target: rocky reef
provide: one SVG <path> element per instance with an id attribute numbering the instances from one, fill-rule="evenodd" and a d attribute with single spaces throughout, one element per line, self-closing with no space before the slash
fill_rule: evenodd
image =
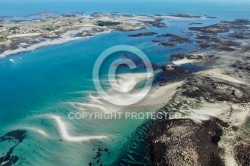
<path id="1" fill-rule="evenodd" d="M 137 37 L 148 36 L 152 36 L 158 34 L 154 32 L 143 32 L 145 33 L 141 33 L 129 35 L 129 37 Z"/>
<path id="2" fill-rule="evenodd" d="M 234 52 L 235 51 L 244 48 L 238 40 L 248 40 L 250 36 L 249 35 L 249 29 L 250 21 L 246 19 L 237 19 L 233 21 L 222 21 L 216 24 L 211 25 L 202 27 L 196 27 L 192 26 L 188 28 L 190 29 L 188 30 L 196 32 L 196 40 L 200 47 L 200 48 L 205 49 L 210 49 L 220 51 Z"/>
<path id="3" fill-rule="evenodd" d="M 202 16 L 198 16 L 190 14 L 169 14 L 168 16 L 174 17 L 185 18 L 199 18 Z"/>
<path id="4" fill-rule="evenodd" d="M 0 142 L 10 141 L 14 142 L 14 146 L 13 146 L 9 149 L 5 155 L 0 157 L 0 165 L 3 166 L 11 166 L 15 164 L 19 159 L 19 157 L 12 154 L 14 150 L 26 137 L 26 132 L 28 131 L 22 130 L 15 130 L 10 132 L 0 137 Z"/>
<path id="5" fill-rule="evenodd" d="M 250 100 L 250 91 L 249 87 L 245 86 L 240 86 L 236 84 L 230 83 L 228 83 L 224 81 L 220 81 L 220 79 L 213 79 L 209 77 L 200 77 L 197 76 L 187 79 L 187 83 L 184 85 L 186 90 L 185 92 L 184 92 L 186 96 L 191 97 L 197 96 L 197 95 L 205 93 L 209 93 L 211 98 L 212 97 L 220 101 L 230 101 L 236 103 L 240 103 L 249 102 Z"/>
<path id="6" fill-rule="evenodd" d="M 188 166 L 211 165 L 223 166 L 223 161 L 220 156 L 220 154 L 223 151 L 218 147 L 218 143 L 220 140 L 220 138 L 223 133 L 219 119 L 212 119 L 204 122 L 200 124 L 198 124 L 189 119 L 182 119 L 180 120 L 167 120 L 156 123 L 151 126 L 151 128 L 148 139 L 150 144 L 152 165 L 160 165 L 158 166 L 169 165 L 182 166 L 184 165 Z"/>
<path id="7" fill-rule="evenodd" d="M 180 44 L 185 43 L 189 43 L 192 41 L 190 40 L 185 38 L 172 34 L 162 34 L 164 35 L 159 35 L 156 37 L 163 38 L 169 38 L 171 39 L 168 41 L 173 42 L 182 43 Z"/>

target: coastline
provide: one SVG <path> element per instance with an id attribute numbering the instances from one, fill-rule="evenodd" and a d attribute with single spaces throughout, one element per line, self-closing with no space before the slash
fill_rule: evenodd
<path id="1" fill-rule="evenodd" d="M 130 31 L 148 28 L 145 22 L 150 21 L 155 21 L 155 19 L 149 16 L 134 16 L 133 20 L 130 16 L 119 15 L 117 14 L 93 14 L 89 16 L 73 17 L 68 15 L 60 16 L 54 18 L 50 18 L 36 22 L 36 20 L 18 23 L 21 28 L 20 28 L 13 22 L 4 22 L 0 28 L 0 35 L 4 41 L 0 41 L 0 58 L 3 58 L 9 55 L 18 53 L 26 51 L 30 51 L 44 46 L 59 44 L 88 37 L 102 33 L 108 33 L 115 30 L 122 31 Z M 73 22 L 69 25 L 64 25 L 64 22 L 69 22 Z M 47 30 L 43 30 L 43 28 L 50 28 L 51 26 L 56 28 L 52 28 Z M 105 25 L 97 25 L 102 21 Z M 57 27 L 52 25 L 58 22 Z M 112 23 L 118 23 L 118 25 L 112 25 Z M 38 31 L 36 32 L 27 32 L 28 31 Z M 15 31 L 11 30 L 15 28 Z M 33 25 L 33 30 L 31 25 Z M 10 44 L 14 44 L 13 46 Z M 14 49 L 10 48 L 14 47 Z"/>
<path id="2" fill-rule="evenodd" d="M 72 37 L 68 32 L 72 31 L 73 30 L 69 30 L 69 31 L 63 34 L 62 34 L 61 38 L 55 39 L 47 39 L 47 40 L 40 43 L 31 45 L 26 48 L 20 47 L 18 49 L 12 50 L 7 50 L 0 54 L 0 59 L 3 58 L 8 57 L 6 56 L 11 55 L 24 52 L 35 50 L 39 48 L 41 48 L 47 46 L 57 45 L 72 41 L 77 40 L 83 39 L 85 38 L 89 38 L 92 36 L 80 37 Z M 107 31 L 103 32 L 98 32 L 95 34 L 94 35 L 102 34 L 106 33 L 110 33 L 112 31 Z M 79 32 L 83 31 L 80 29 L 78 30 L 74 30 L 78 32 Z"/>

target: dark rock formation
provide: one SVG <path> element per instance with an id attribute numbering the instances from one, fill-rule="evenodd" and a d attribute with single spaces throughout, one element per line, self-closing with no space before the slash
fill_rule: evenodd
<path id="1" fill-rule="evenodd" d="M 205 15 L 206 18 L 213 19 L 218 18 L 214 16 L 209 16 Z"/>
<path id="2" fill-rule="evenodd" d="M 244 40 L 248 40 L 250 38 L 249 29 L 250 21 L 245 19 L 237 19 L 233 21 L 222 21 L 216 24 L 210 25 L 211 26 L 197 27 L 189 27 L 189 30 L 194 31 L 196 31 L 196 37 L 198 45 L 203 49 L 207 49 L 209 48 L 213 50 L 222 51 L 232 52 L 242 48 L 242 45 L 237 41 L 233 41 L 236 39 Z M 247 52 L 244 50 L 242 50 L 242 52 Z"/>
<path id="3" fill-rule="evenodd" d="M 220 154 L 224 152 L 218 147 L 218 142 L 223 133 L 222 127 L 228 127 L 223 123 L 219 119 L 211 118 L 210 120 L 206 121 L 201 124 L 198 124 L 188 119 L 163 120 L 149 121 L 140 126 L 134 133 L 130 140 L 124 146 L 124 152 L 122 152 L 116 162 L 113 163 L 113 165 L 145 166 L 166 166 L 170 165 L 183 166 L 183 165 L 188 166 L 202 165 L 211 166 L 220 166 L 224 165 L 223 161 L 220 157 Z"/>
<path id="4" fill-rule="evenodd" d="M 236 103 L 249 102 L 250 100 L 250 92 L 249 88 L 243 85 L 238 85 L 220 80 L 219 79 L 215 80 L 212 79 L 208 77 L 200 77 L 196 76 L 188 79 L 186 84 L 183 85 L 183 89 L 187 89 L 184 93 L 184 95 L 191 97 L 197 97 L 204 94 L 205 93 L 209 93 L 210 97 L 214 98 L 220 101 L 230 101 Z"/>
<path id="5" fill-rule="evenodd" d="M 241 70 L 246 72 L 250 72 L 250 62 L 245 61 L 247 62 L 237 61 L 235 62 L 237 63 L 232 64 L 232 67 L 238 69 L 236 70 Z"/>
<path id="6" fill-rule="evenodd" d="M 229 33 L 229 37 L 236 39 L 250 39 L 250 33 L 244 32 L 235 32 L 230 34 Z"/>
<path id="7" fill-rule="evenodd" d="M 163 20 L 161 19 L 157 19 L 153 21 L 147 21 L 146 23 L 153 27 L 164 28 L 168 27 L 167 26 L 165 23 L 161 22 Z"/>
<path id="8" fill-rule="evenodd" d="M 76 36 L 79 37 L 86 37 L 94 35 L 90 32 L 88 31 L 84 31 L 80 33 L 77 33 Z"/>
<path id="9" fill-rule="evenodd" d="M 218 142 L 223 132 L 221 127 L 220 120 L 216 119 L 212 119 L 204 122 L 201 124 L 197 124 L 189 119 L 177 119 L 175 120 L 167 120 L 157 123 L 153 124 L 149 133 L 149 138 L 151 153 L 152 165 L 163 166 L 169 165 L 182 166 L 197 166 L 201 165 L 212 166 L 223 166 L 223 160 L 219 157 L 222 152 L 218 146 Z"/>
<path id="10" fill-rule="evenodd" d="M 102 26 L 100 27 L 107 26 L 116 26 L 122 24 L 119 22 L 105 21 L 97 21 L 96 24 L 98 26 Z"/>
<path id="11" fill-rule="evenodd" d="M 249 52 L 250 50 L 250 45 L 242 47 L 242 48 L 241 52 L 245 53 L 243 52 Z"/>
<path id="12" fill-rule="evenodd" d="M 166 46 L 165 47 L 167 46 L 170 47 L 174 47 L 176 45 L 174 43 L 168 42 L 159 42 L 158 45 L 162 46 Z"/>
<path id="13" fill-rule="evenodd" d="M 74 14 L 61 14 L 61 16 L 66 17 L 76 17 L 76 15 Z"/>
<path id="14" fill-rule="evenodd" d="M 197 55 L 187 54 L 175 54 L 170 56 L 172 61 L 174 61 L 184 59 L 195 59 L 200 60 L 198 59 L 202 59 L 206 58 L 201 55 Z"/>
<path id="15" fill-rule="evenodd" d="M 228 27 L 225 27 L 218 24 L 214 24 L 216 25 L 213 25 L 205 27 L 189 27 L 189 30 L 195 31 L 199 31 L 205 33 L 223 33 L 228 32 L 230 31 Z"/>
<path id="16" fill-rule="evenodd" d="M 249 166 L 250 164 L 250 142 L 244 142 L 242 141 L 238 143 L 234 146 L 234 156 L 237 163 L 238 164 L 241 166 Z"/>
<path id="17" fill-rule="evenodd" d="M 250 21 L 245 19 L 237 19 L 233 21 L 222 21 L 219 23 L 213 25 L 202 27 L 189 27 L 189 30 L 196 31 L 204 33 L 212 34 L 225 33 L 230 31 L 231 30 L 244 30 L 249 29 L 248 25 L 250 25 Z"/>
<path id="18" fill-rule="evenodd" d="M 151 26 L 161 28 L 167 28 L 167 25 L 165 23 L 159 22 L 154 22 L 150 24 Z"/>
<path id="19" fill-rule="evenodd" d="M 189 14 L 171 14 L 167 16 L 175 17 L 186 18 L 199 18 L 202 16 L 198 16 Z"/>
<path id="20" fill-rule="evenodd" d="M 204 23 L 197 22 L 193 22 L 189 24 L 192 25 L 200 25 Z"/>
<path id="21" fill-rule="evenodd" d="M 8 141 L 12 141 L 16 143 L 14 146 L 10 148 L 8 152 L 7 152 L 5 156 L 0 157 L 0 165 L 3 166 L 11 166 L 13 165 L 18 161 L 19 157 L 17 156 L 12 155 L 13 152 L 17 145 L 18 146 L 26 137 L 26 132 L 28 131 L 22 130 L 14 130 L 0 137 L 0 142 Z"/>
<path id="22" fill-rule="evenodd" d="M 127 36 L 132 37 L 137 37 L 150 36 L 156 35 L 158 33 L 152 32 L 142 32 L 144 33 L 132 34 Z"/>
<path id="23" fill-rule="evenodd" d="M 20 143 L 25 139 L 26 135 L 26 132 L 28 131 L 22 130 L 16 130 L 9 132 L 6 134 L 0 137 L 0 142 L 11 140 L 14 141 L 18 141 Z"/>
<path id="24" fill-rule="evenodd" d="M 161 67 L 162 73 L 163 71 L 163 76 L 168 77 L 177 77 L 187 75 L 192 73 L 191 71 L 187 70 L 184 68 L 177 66 L 171 65 L 173 64 L 169 64 L 165 67 Z"/>
<path id="25" fill-rule="evenodd" d="M 156 37 L 163 38 L 169 38 L 169 42 L 181 44 L 190 43 L 192 43 L 192 41 L 186 38 L 181 37 L 173 34 L 162 34 L 164 35 L 159 35 Z"/>

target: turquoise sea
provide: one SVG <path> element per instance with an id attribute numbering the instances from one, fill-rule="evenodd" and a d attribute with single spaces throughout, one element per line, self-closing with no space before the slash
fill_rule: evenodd
<path id="1" fill-rule="evenodd" d="M 215 15 L 219 17 L 230 18 L 236 18 L 249 17 L 250 8 L 249 10 L 250 2 L 247 0 L 189 0 L 185 1 L 181 0 L 157 0 L 153 1 L 149 0 L 138 0 L 134 1 L 130 0 L 127 1 L 123 0 L 108 0 L 104 1 L 98 0 L 87 1 L 81 0 L 64 1 L 56 0 L 52 1 L 48 0 L 39 1 L 25 0 L 21 1 L 17 0 L 1 0 L 0 11 L 0 15 L 15 16 L 23 16 L 36 13 L 43 12 L 69 13 L 72 12 L 85 12 L 88 14 L 95 12 L 117 12 L 131 14 L 145 14 L 168 13 L 189 13 L 205 15 Z"/>
<path id="2" fill-rule="evenodd" d="M 0 60 L 0 136 L 14 129 L 30 129 L 27 140 L 26 140 L 16 148 L 14 154 L 21 156 L 23 163 L 35 163 L 32 165 L 86 165 L 93 160 L 96 154 L 96 149 L 100 148 L 108 148 L 111 152 L 104 155 L 101 162 L 109 165 L 113 163 L 122 151 L 121 147 L 127 141 L 131 134 L 139 125 L 143 123 L 143 120 L 133 120 L 129 122 L 125 120 L 96 120 L 92 121 L 88 120 L 70 120 L 66 117 L 70 111 L 75 111 L 79 108 L 79 104 L 89 103 L 90 96 L 96 96 L 92 75 L 93 66 L 99 55 L 105 50 L 110 47 L 121 44 L 132 45 L 142 50 L 149 58 L 153 64 L 164 65 L 169 61 L 169 54 L 186 53 L 195 50 L 195 43 L 184 45 L 178 45 L 173 48 L 165 47 L 161 47 L 151 42 L 155 36 L 135 38 L 128 37 L 129 34 L 152 31 L 156 32 L 160 34 L 169 33 L 180 35 L 189 38 L 188 34 L 184 33 L 191 22 L 200 21 L 192 19 L 193 20 L 165 20 L 169 27 L 164 29 L 154 28 L 144 30 L 129 32 L 113 32 L 105 34 L 99 34 L 92 37 L 69 42 L 63 44 L 44 47 L 36 50 L 21 53 L 9 56 Z M 16 0 L 5 1 L 0 0 L 0 15 L 4 16 L 6 15 L 21 19 L 26 15 L 41 12 L 50 12 L 63 13 L 78 12 L 82 11 L 88 14 L 95 12 L 117 12 L 127 14 L 146 14 L 187 13 L 197 15 L 206 15 L 218 17 L 217 19 L 207 20 L 203 20 L 204 23 L 209 25 L 220 20 L 232 20 L 238 18 L 249 18 L 250 14 L 250 3 L 241 1 L 149 1 L 91 1 L 48 1 L 48 0 L 36 2 L 29 0 L 20 1 Z M 84 135 L 106 135 L 110 139 L 99 141 L 92 141 L 80 143 L 71 143 L 60 141 L 56 123 L 53 119 L 47 117 L 48 113 L 60 116 L 63 120 L 71 135 L 79 136 Z M 50 135 L 46 137 L 41 136 L 38 132 L 29 128 L 41 129 Z M 142 69 L 129 71 L 125 67 L 121 72 L 141 72 Z M 2 150 L 9 145 L 0 145 L 0 155 L 6 151 Z M 86 106 L 86 109 L 95 109 L 95 107 Z M 103 72 L 105 78 L 105 68 Z M 108 106 L 107 109 L 113 109 Z M 137 112 L 139 108 L 135 108 Z M 118 56 L 122 57 L 121 53 Z"/>

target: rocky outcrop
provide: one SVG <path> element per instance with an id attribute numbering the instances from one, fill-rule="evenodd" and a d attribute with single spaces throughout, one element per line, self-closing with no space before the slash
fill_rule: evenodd
<path id="1" fill-rule="evenodd" d="M 169 14 L 171 15 L 167 15 L 173 17 L 186 18 L 200 18 L 201 16 L 192 15 L 190 14 Z"/>
<path id="2" fill-rule="evenodd" d="M 0 137 L 0 142 L 8 141 L 12 141 L 16 144 L 15 145 L 11 147 L 5 155 L 0 157 L 0 165 L 3 166 L 11 166 L 15 164 L 19 159 L 19 157 L 12 154 L 14 150 L 26 137 L 26 132 L 28 131 L 22 130 L 15 130 L 10 132 Z"/>
<path id="3" fill-rule="evenodd" d="M 149 139 L 151 150 L 152 165 L 163 166 L 167 165 L 184 166 L 198 166 L 202 165 L 211 166 L 220 166 L 224 165 L 220 155 L 223 151 L 218 147 L 218 143 L 223 132 L 222 128 L 219 120 L 213 119 L 206 121 L 201 124 L 197 124 L 189 119 L 178 119 L 174 120 L 168 120 L 156 123 L 152 126 L 149 135 Z"/>
<path id="4" fill-rule="evenodd" d="M 75 35 L 78 37 L 86 37 L 94 35 L 89 31 L 84 31 Z"/>
<path id="5" fill-rule="evenodd" d="M 113 165 L 146 166 L 167 166 L 165 165 L 174 166 L 198 166 L 202 165 L 211 166 L 223 166 L 224 162 L 220 155 L 223 154 L 223 150 L 217 145 L 223 133 L 223 127 L 227 127 L 227 125 L 218 119 L 212 118 L 200 124 L 196 123 L 189 119 L 184 119 L 162 120 L 152 121 L 145 123 L 138 128 L 133 134 L 133 135 L 126 145 L 124 145 L 124 150 L 117 160 Z"/>
<path id="6" fill-rule="evenodd" d="M 170 56 L 172 61 L 180 60 L 185 59 L 193 59 L 197 60 L 198 59 L 203 59 L 208 57 L 203 57 L 202 55 L 198 54 L 199 55 L 187 54 L 175 54 Z M 211 56 L 207 58 L 213 58 Z"/>
<path id="7" fill-rule="evenodd" d="M 234 156 L 236 161 L 239 166 L 249 166 L 250 162 L 250 142 L 247 142 L 241 141 L 237 143 L 234 147 Z"/>
<path id="8" fill-rule="evenodd" d="M 150 36 L 156 35 L 158 33 L 152 32 L 142 32 L 144 33 L 132 34 L 128 36 L 131 37 L 137 37 Z"/>
<path id="9" fill-rule="evenodd" d="M 236 103 L 240 103 L 249 102 L 250 100 L 250 93 L 249 88 L 244 86 L 245 85 L 238 85 L 220 80 L 215 80 L 208 77 L 200 77 L 199 76 L 195 77 L 189 78 L 183 88 L 187 90 L 183 93 L 183 94 L 190 97 L 194 97 L 205 94 L 205 93 L 209 93 L 210 97 L 217 99 L 215 100 L 224 101 L 228 101 Z"/>
<path id="10" fill-rule="evenodd" d="M 193 42 L 189 39 L 182 37 L 172 34 L 162 34 L 164 35 L 159 35 L 156 37 L 163 38 L 169 38 L 169 42 L 173 43 L 184 44 L 192 43 Z"/>
<path id="11" fill-rule="evenodd" d="M 189 27 L 189 30 L 194 31 L 195 31 L 195 35 L 197 39 L 197 42 L 202 49 L 208 49 L 208 48 L 219 51 L 233 52 L 239 49 L 241 49 L 242 46 L 240 42 L 235 40 L 239 39 L 242 40 L 248 40 L 250 36 L 249 33 L 249 29 L 250 21 L 246 19 L 237 19 L 233 21 L 222 21 L 216 24 L 210 25 L 211 26 L 197 27 L 193 26 Z M 219 37 L 217 36 L 220 35 Z"/>

